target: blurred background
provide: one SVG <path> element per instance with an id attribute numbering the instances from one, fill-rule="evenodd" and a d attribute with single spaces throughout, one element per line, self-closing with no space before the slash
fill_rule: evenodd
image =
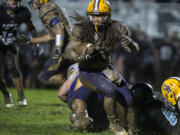
<path id="1" fill-rule="evenodd" d="M 133 83 L 141 81 L 146 81 L 153 85 L 156 89 L 160 89 L 162 82 L 169 77 L 174 76 L 179 76 L 180 70 L 180 30 L 180 0 L 109 0 L 111 4 L 112 8 L 112 19 L 115 19 L 127 24 L 131 32 L 133 39 L 139 44 L 140 48 L 139 54 L 130 54 L 122 50 L 122 48 L 117 47 L 114 52 L 112 56 L 112 62 L 118 72 L 123 75 L 128 82 Z M 45 86 L 41 84 L 38 80 L 38 75 L 41 71 L 43 69 L 43 65 L 47 58 L 52 55 L 53 47 L 55 42 L 51 42 L 40 46 L 44 51 L 43 55 L 37 55 L 36 50 L 29 46 L 25 46 L 21 48 L 21 69 L 23 73 L 24 86 L 27 88 L 42 88 L 53 87 L 51 86 Z M 60 6 L 64 7 L 64 11 L 67 15 L 71 16 L 74 11 L 78 11 L 81 15 L 86 15 L 86 10 L 90 1 L 91 0 L 51 0 Z M 47 31 L 43 25 L 39 20 L 37 11 L 32 13 L 33 17 L 32 16 L 33 23 L 37 29 L 38 35 L 44 35 Z M 22 0 L 23 5 L 28 6 L 28 0 Z M 25 30 L 25 26 L 21 26 L 21 31 Z M 70 19 L 70 20 L 73 26 L 73 21 Z"/>

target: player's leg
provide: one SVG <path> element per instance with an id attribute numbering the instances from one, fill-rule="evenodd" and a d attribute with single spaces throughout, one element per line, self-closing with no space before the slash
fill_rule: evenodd
<path id="1" fill-rule="evenodd" d="M 5 58 L 5 53 L 4 55 L 5 52 L 0 51 L 0 62 L 1 60 L 0 69 L 0 89 L 4 97 L 5 105 L 7 107 L 13 107 L 14 105 L 11 97 L 11 93 L 10 95 L 7 89 L 3 80 L 5 72 L 7 75 L 5 68 L 8 68 L 6 67 Z"/>
<path id="2" fill-rule="evenodd" d="M 27 104 L 24 93 L 24 90 L 21 77 L 21 73 L 19 69 L 19 58 L 18 54 L 15 54 L 9 51 L 8 51 L 6 55 L 6 59 L 7 65 L 9 72 L 10 76 L 12 79 L 13 83 L 15 86 L 18 92 L 18 105 L 21 106 L 26 106 Z"/>
<path id="3" fill-rule="evenodd" d="M 110 123 L 110 129 L 117 135 L 127 135 L 127 133 L 125 129 L 121 126 L 115 110 L 116 106 L 116 100 L 115 95 L 116 97 L 117 88 L 112 82 L 100 73 L 92 73 L 94 72 L 89 73 L 84 71 L 80 71 L 80 79 L 85 86 L 90 89 L 99 93 L 101 93 L 105 96 L 104 99 L 104 108 L 108 119 Z"/>
<path id="4" fill-rule="evenodd" d="M 74 129 L 81 130 L 90 130 L 88 129 L 92 128 L 92 119 L 88 116 L 87 107 L 86 101 L 87 101 L 89 96 L 90 96 L 92 92 L 86 89 L 83 86 L 79 88 L 77 87 L 81 85 L 77 84 L 79 83 L 78 78 L 72 83 L 72 84 L 68 93 L 68 104 L 73 113 L 72 114 L 71 118 L 72 126 Z"/>

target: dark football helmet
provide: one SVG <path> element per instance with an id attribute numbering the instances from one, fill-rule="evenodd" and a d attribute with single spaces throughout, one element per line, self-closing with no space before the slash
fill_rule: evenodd
<path id="1" fill-rule="evenodd" d="M 154 91 L 151 85 L 147 83 L 143 83 L 145 82 L 141 83 L 138 83 L 133 86 L 131 90 L 131 94 L 133 98 L 134 106 L 137 107 L 143 106 L 145 104 L 151 101 L 152 101 L 153 97 L 153 91 Z"/>
<path id="2" fill-rule="evenodd" d="M 5 6 L 7 6 L 8 9 L 13 10 L 20 6 L 21 4 L 21 0 L 4 0 Z"/>

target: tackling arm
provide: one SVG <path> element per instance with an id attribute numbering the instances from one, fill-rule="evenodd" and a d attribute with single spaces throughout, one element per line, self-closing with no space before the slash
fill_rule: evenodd
<path id="1" fill-rule="evenodd" d="M 76 64 L 78 63 L 74 64 L 71 66 L 69 68 L 67 72 L 67 78 L 68 78 L 59 89 L 58 92 L 58 96 L 62 101 L 67 102 L 68 100 L 68 92 L 73 82 L 78 75 L 79 73 L 78 64 Z"/>
<path id="2" fill-rule="evenodd" d="M 64 31 L 63 27 L 61 23 L 57 23 L 54 27 L 56 33 L 55 42 L 56 48 L 60 49 L 61 52 L 61 50 L 63 45 L 64 37 Z"/>
<path id="3" fill-rule="evenodd" d="M 31 43 L 34 44 L 45 43 L 50 41 L 54 39 L 52 35 L 49 33 L 40 37 L 35 37 L 31 38 Z M 36 35 L 36 33 L 35 28 L 31 20 L 27 22 L 26 23 L 27 27 L 28 25 L 28 31 L 31 32 L 33 31 L 33 33 L 34 31 Z"/>
<path id="4" fill-rule="evenodd" d="M 45 43 L 50 41 L 54 39 L 52 35 L 48 33 L 48 34 L 45 35 L 40 37 L 34 38 L 31 39 L 31 43 L 35 44 L 40 43 Z"/>
<path id="5" fill-rule="evenodd" d="M 67 95 L 71 85 L 73 81 L 74 80 L 72 80 L 68 78 L 59 89 L 58 92 L 58 96 L 63 102 L 67 103 L 68 99 Z"/>

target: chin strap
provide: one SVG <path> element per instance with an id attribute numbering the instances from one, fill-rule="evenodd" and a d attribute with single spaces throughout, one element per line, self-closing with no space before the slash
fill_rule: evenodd
<path id="1" fill-rule="evenodd" d="M 96 23 L 95 26 L 95 31 L 98 32 L 98 27 Z"/>

